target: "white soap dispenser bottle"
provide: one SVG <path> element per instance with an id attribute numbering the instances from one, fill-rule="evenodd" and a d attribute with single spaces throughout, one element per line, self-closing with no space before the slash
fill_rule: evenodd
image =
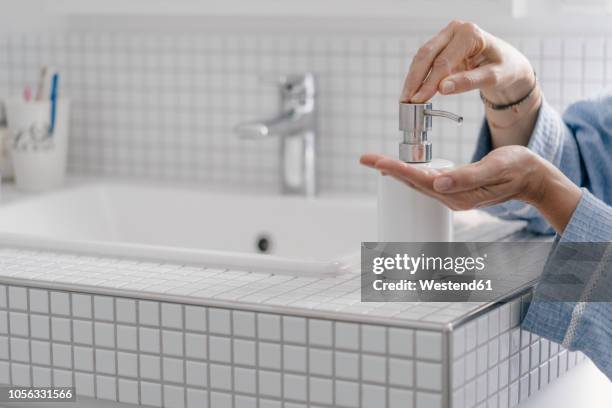
<path id="1" fill-rule="evenodd" d="M 379 180 L 378 205 L 379 241 L 390 242 L 452 242 L 452 213 L 450 209 L 438 201 L 419 192 L 390 176 L 381 176 Z M 446 111 L 432 110 L 432 103 L 418 104 L 399 103 L 399 128 L 403 133 L 403 140 L 399 147 L 399 159 L 413 165 L 424 166 L 438 170 L 450 169 L 454 166 L 453 162 L 442 159 L 432 159 L 432 145 L 428 138 L 428 133 L 431 129 L 433 116 L 445 117 L 461 123 L 462 117 Z"/>

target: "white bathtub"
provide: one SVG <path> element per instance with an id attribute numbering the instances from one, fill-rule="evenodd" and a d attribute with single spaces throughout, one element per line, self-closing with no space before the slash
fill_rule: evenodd
<path id="1" fill-rule="evenodd" d="M 104 255 L 133 257 L 263 272 L 296 274 L 302 276 L 340 273 L 348 268 L 348 259 L 354 261 L 359 252 L 361 241 L 376 240 L 376 213 L 374 200 L 326 198 L 307 199 L 299 197 L 214 193 L 191 189 L 154 186 L 144 184 L 98 183 L 68 188 L 57 192 L 26 198 L 0 207 L 0 243 L 31 247 Z"/>

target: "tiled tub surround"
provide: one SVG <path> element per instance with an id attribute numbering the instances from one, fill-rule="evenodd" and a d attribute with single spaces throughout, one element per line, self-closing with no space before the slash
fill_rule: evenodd
<path id="1" fill-rule="evenodd" d="M 188 267 L 10 249 L 2 249 L 0 259 L 0 384 L 76 386 L 79 395 L 105 400 L 164 407 L 284 407 L 364 407 L 413 408 L 512 407 L 571 368 L 582 356 L 525 332 L 517 326 L 526 306 L 527 294 L 497 306 L 461 303 L 359 303 L 359 277 L 350 276 L 322 279 L 281 276 Z"/>
<path id="2" fill-rule="evenodd" d="M 62 71 L 62 93 L 73 100 L 69 171 L 74 174 L 190 181 L 210 185 L 276 189 L 278 184 L 278 140 L 240 141 L 231 130 L 236 123 L 273 114 L 277 110 L 276 87 L 259 80 L 262 76 L 270 79 L 290 72 L 313 71 L 319 76 L 318 91 L 320 137 L 318 141 L 319 175 L 322 191 L 375 191 L 375 178 L 355 163 L 361 152 L 380 151 L 396 154 L 400 134 L 397 129 L 397 99 L 406 70 L 417 47 L 447 21 L 424 23 L 414 20 L 399 24 L 363 23 L 333 30 L 333 21 L 302 21 L 290 26 L 279 19 L 237 21 L 231 19 L 174 21 L 179 29 L 167 28 L 173 20 L 167 17 L 154 28 L 144 28 L 99 17 L 77 29 L 48 33 L 11 34 L 0 38 L 0 98 L 22 94 L 23 86 L 36 80 L 41 64 L 51 63 Z M 578 98 L 599 90 L 612 79 L 612 44 L 610 27 L 591 27 L 592 36 L 567 24 L 544 35 L 540 26 L 511 21 L 488 28 L 521 49 L 532 62 L 549 102 L 559 110 Z M 464 115 L 462 127 L 441 120 L 432 131 L 436 155 L 461 163 L 469 160 L 482 116 L 482 105 L 476 93 L 435 99 L 435 106 Z"/>

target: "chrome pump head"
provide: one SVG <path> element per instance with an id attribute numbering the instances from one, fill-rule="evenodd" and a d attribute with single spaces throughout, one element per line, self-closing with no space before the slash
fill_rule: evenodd
<path id="1" fill-rule="evenodd" d="M 428 132 L 432 127 L 432 116 L 444 117 L 455 121 L 460 124 L 464 119 L 460 116 L 447 111 L 437 110 L 432 110 L 432 103 L 419 104 L 399 103 L 399 130 L 403 131 L 403 141 L 399 146 L 399 159 L 405 162 L 412 163 L 424 163 L 432 161 L 432 145 L 428 138 Z"/>

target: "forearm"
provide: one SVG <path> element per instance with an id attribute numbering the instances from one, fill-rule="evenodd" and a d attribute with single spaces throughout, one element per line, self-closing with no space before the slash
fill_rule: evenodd
<path id="1" fill-rule="evenodd" d="M 556 232 L 557 234 L 562 235 L 571 219 L 573 214 L 577 207 L 582 195 L 582 190 L 555 167 L 547 161 L 541 160 L 541 169 L 542 177 L 539 183 L 531 187 L 530 199 L 527 201 L 536 208 L 548 222 Z"/>

